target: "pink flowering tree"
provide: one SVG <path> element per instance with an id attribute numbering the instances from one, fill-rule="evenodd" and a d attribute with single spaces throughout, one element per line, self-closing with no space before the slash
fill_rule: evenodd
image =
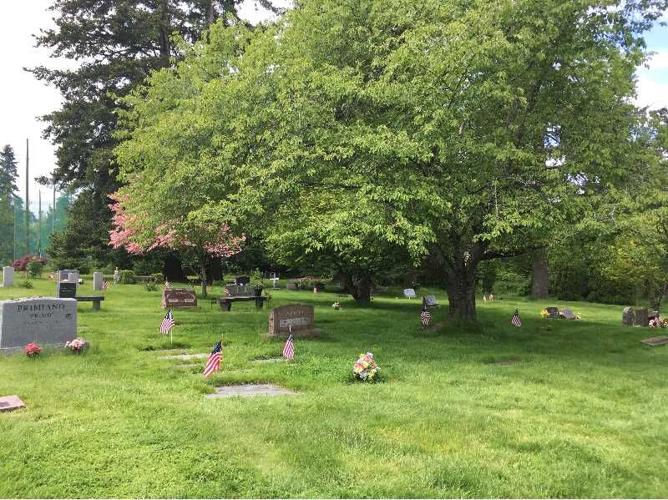
<path id="1" fill-rule="evenodd" d="M 203 296 L 207 297 L 207 276 L 206 265 L 208 258 L 228 258 L 239 253 L 245 240 L 245 235 L 235 236 L 227 224 L 193 218 L 180 218 L 154 225 L 154 218 L 147 214 L 130 213 L 125 209 L 129 198 L 125 195 L 114 193 L 110 197 L 114 202 L 109 205 L 112 211 L 112 222 L 113 228 L 110 232 L 109 245 L 115 248 L 122 248 L 134 255 L 142 255 L 158 248 L 177 250 L 193 257 L 199 268 Z"/>

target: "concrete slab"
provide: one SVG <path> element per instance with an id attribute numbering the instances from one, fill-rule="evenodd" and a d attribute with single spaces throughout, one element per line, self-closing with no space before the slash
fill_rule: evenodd
<path id="1" fill-rule="evenodd" d="M 642 343 L 651 346 L 657 346 L 661 345 L 668 344 L 668 336 L 655 336 L 657 337 L 652 337 L 641 340 Z"/>
<path id="2" fill-rule="evenodd" d="M 10 411 L 25 407 L 24 403 L 18 396 L 14 395 L 9 395 L 11 396 L 0 397 L 0 412 Z"/>
<path id="3" fill-rule="evenodd" d="M 241 397 L 266 396 L 274 396 L 297 395 L 298 393 L 273 384 L 244 384 L 242 385 L 235 385 L 221 386 L 216 388 L 216 393 L 206 395 L 207 398 L 222 398 L 238 396 Z"/>

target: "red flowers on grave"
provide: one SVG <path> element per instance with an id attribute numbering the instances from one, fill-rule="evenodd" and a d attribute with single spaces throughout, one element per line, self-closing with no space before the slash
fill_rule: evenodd
<path id="1" fill-rule="evenodd" d="M 24 351 L 29 358 L 33 358 L 39 356 L 42 350 L 41 346 L 39 344 L 31 342 L 24 347 Z"/>

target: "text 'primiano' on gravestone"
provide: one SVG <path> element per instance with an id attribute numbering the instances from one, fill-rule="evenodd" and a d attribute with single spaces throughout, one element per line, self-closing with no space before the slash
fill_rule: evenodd
<path id="1" fill-rule="evenodd" d="M 292 304 L 273 308 L 270 314 L 269 321 L 269 336 L 286 336 L 291 334 L 295 336 L 315 336 L 319 335 L 319 331 L 314 328 L 314 309 L 312 305 L 298 304 Z"/>
<path id="2" fill-rule="evenodd" d="M 45 345 L 60 345 L 77 337 L 77 303 L 75 299 L 37 298 L 29 298 L 16 300 L 0 301 L 0 350 L 12 350 L 20 348 L 31 342 L 35 342 Z"/>

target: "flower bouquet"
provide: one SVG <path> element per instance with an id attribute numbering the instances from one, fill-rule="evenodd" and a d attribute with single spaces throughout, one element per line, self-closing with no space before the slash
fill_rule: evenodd
<path id="1" fill-rule="evenodd" d="M 542 309 L 540 313 L 541 318 L 545 319 L 549 317 L 550 315 L 547 309 Z"/>
<path id="2" fill-rule="evenodd" d="M 353 367 L 353 375 L 355 379 L 370 382 L 378 378 L 378 376 L 380 369 L 376 363 L 372 353 L 368 352 L 365 354 L 360 354 L 359 358 L 355 363 Z"/>
<path id="3" fill-rule="evenodd" d="M 36 343 L 31 342 L 24 347 L 24 351 L 28 357 L 32 358 L 36 357 L 40 354 L 42 349 L 40 345 Z"/>
<path id="4" fill-rule="evenodd" d="M 79 354 L 85 350 L 89 347 L 89 343 L 84 339 L 78 337 L 70 341 L 66 342 L 65 347 L 75 354 Z"/>
<path id="5" fill-rule="evenodd" d="M 658 316 L 651 318 L 649 321 L 649 327 L 654 328 L 664 328 L 668 327 L 668 318 L 662 318 L 659 316 Z"/>

